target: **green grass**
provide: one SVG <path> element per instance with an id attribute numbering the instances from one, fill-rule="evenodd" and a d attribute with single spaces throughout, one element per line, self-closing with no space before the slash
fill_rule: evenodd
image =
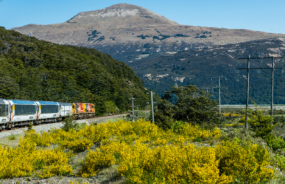
<path id="1" fill-rule="evenodd" d="M 11 135 L 7 137 L 1 138 L 0 141 L 0 145 L 4 146 L 8 146 L 15 147 L 19 145 L 20 137 L 21 137 L 25 134 L 18 134 L 16 135 L 12 135 L 11 137 Z M 12 137 L 12 141 L 11 139 Z"/>

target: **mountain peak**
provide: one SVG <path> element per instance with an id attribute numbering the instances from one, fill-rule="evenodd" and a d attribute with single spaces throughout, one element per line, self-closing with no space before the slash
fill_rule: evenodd
<path id="1" fill-rule="evenodd" d="M 151 22 L 158 24 L 157 23 L 176 25 L 178 25 L 177 23 L 168 19 L 149 10 L 145 8 L 139 6 L 128 4 L 123 3 L 119 4 L 113 5 L 112 6 L 102 9 L 99 10 L 82 12 L 78 14 L 72 18 L 68 21 L 66 22 L 72 22 L 89 23 L 96 22 L 96 24 L 99 20 L 106 19 L 124 19 L 131 18 L 136 19 L 140 18 L 147 19 L 147 23 L 149 24 Z"/>

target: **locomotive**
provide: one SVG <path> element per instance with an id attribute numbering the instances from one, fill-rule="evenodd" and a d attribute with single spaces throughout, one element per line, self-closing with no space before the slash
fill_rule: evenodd
<path id="1" fill-rule="evenodd" d="M 57 102 L 49 101 L 34 101 L 22 100 L 4 99 L 0 99 L 0 130 L 5 129 L 10 129 L 16 126 L 23 126 L 31 124 L 29 123 L 35 124 L 39 124 L 47 122 L 56 122 L 62 120 L 67 117 L 73 115 L 75 119 L 91 118 L 95 116 L 95 105 L 91 103 L 80 103 L 76 102 L 72 103 Z"/>

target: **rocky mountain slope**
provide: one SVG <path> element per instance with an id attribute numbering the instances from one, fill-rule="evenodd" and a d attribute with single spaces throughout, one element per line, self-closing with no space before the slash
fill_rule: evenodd
<path id="1" fill-rule="evenodd" d="M 116 59 L 125 62 L 133 68 L 136 74 L 142 78 L 146 87 L 156 90 L 161 94 L 175 84 L 180 85 L 194 84 L 201 88 L 211 88 L 217 85 L 217 81 L 211 81 L 211 77 L 222 75 L 227 77 L 228 81 L 222 81 L 222 85 L 228 88 L 222 92 L 222 103 L 245 103 L 245 94 L 246 76 L 244 71 L 237 73 L 237 68 L 242 67 L 245 63 L 236 61 L 238 57 L 248 56 L 249 53 L 253 56 L 283 56 L 285 49 L 285 35 L 238 29 L 227 29 L 208 27 L 200 27 L 181 25 L 146 9 L 138 6 L 126 4 L 119 4 L 100 10 L 80 13 L 66 22 L 60 24 L 44 25 L 29 25 L 22 27 L 14 28 L 14 30 L 30 36 L 60 44 L 67 44 L 95 48 L 105 53 L 109 54 Z M 258 103 L 270 103 L 270 73 L 268 70 L 260 71 L 255 70 L 251 72 L 251 85 L 250 95 L 252 99 Z M 276 71 L 275 86 L 275 93 L 276 97 L 274 103 L 285 103 L 285 97 L 282 96 L 285 89 L 285 80 L 281 71 Z M 252 66 L 261 66 L 260 61 L 256 61 Z M 268 67 L 271 64 L 264 60 L 263 65 Z M 277 60 L 277 64 L 283 67 L 281 60 Z M 213 93 L 216 100 L 217 98 L 217 93 Z"/>
<path id="2" fill-rule="evenodd" d="M 202 47 L 196 47 L 192 49 L 168 56 L 163 56 L 159 57 L 142 59 L 140 62 L 129 63 L 137 75 L 144 80 L 144 85 L 149 89 L 151 88 L 161 94 L 165 91 L 171 89 L 171 86 L 184 86 L 189 84 L 194 85 L 209 91 L 218 85 L 218 78 L 210 79 L 213 77 L 223 76 L 228 79 L 221 78 L 222 94 L 222 104 L 245 104 L 246 87 L 247 75 L 245 70 L 238 71 L 237 68 L 247 68 L 246 60 L 238 60 L 239 57 L 248 57 L 249 53 L 253 57 L 259 57 L 285 56 L 285 39 L 263 39 L 265 40 L 252 41 L 235 44 L 231 44 L 220 46 Z M 269 104 L 271 96 L 271 70 L 266 69 L 250 70 L 250 98 L 260 104 Z M 274 74 L 275 78 L 274 83 L 274 104 L 285 104 L 285 98 L 284 94 L 285 88 L 285 75 L 281 69 L 276 69 Z M 271 67 L 272 59 L 264 59 L 262 60 L 251 60 L 250 68 L 267 68 Z M 275 67 L 282 68 L 285 70 L 284 59 L 275 59 Z M 213 96 L 218 101 L 218 90 L 214 89 Z"/>
<path id="3" fill-rule="evenodd" d="M 285 38 L 285 35 L 268 33 L 238 29 L 228 29 L 208 27 L 201 27 L 181 25 L 142 7 L 126 4 L 117 4 L 104 9 L 80 13 L 64 23 L 47 25 L 36 25 L 34 24 L 12 29 L 21 33 L 58 44 L 65 44 L 95 48 L 105 53 L 109 54 L 116 59 L 128 63 L 139 61 L 144 58 L 150 58 L 162 55 L 169 55 L 174 54 L 180 51 L 192 49 L 198 47 L 206 47 L 214 45 L 222 45 L 238 43 L 248 41 L 272 38 Z"/>

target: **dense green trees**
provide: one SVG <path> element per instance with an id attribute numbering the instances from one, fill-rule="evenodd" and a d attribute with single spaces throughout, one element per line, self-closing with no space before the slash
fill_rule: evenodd
<path id="1" fill-rule="evenodd" d="M 158 104 L 158 111 L 155 115 L 155 119 L 159 126 L 165 128 L 170 128 L 173 124 L 174 120 L 178 120 L 200 125 L 207 126 L 218 123 L 219 119 L 217 112 L 212 109 L 216 107 L 217 103 L 214 99 L 210 99 L 210 95 L 206 92 L 192 85 L 189 85 L 185 87 L 172 87 L 172 90 L 166 92 L 162 100 Z"/>
<path id="2" fill-rule="evenodd" d="M 133 96 L 137 99 L 137 103 L 142 104 L 146 102 L 146 96 L 144 87 L 140 79 L 134 73 L 130 67 L 123 63 L 113 59 L 108 55 L 93 49 L 71 46 L 54 44 L 49 42 L 37 40 L 36 38 L 26 36 L 14 31 L 5 30 L 4 28 L 0 28 L 0 98 L 14 98 L 32 100 L 48 100 L 68 102 L 92 102 L 96 104 L 96 110 L 97 114 L 102 114 L 106 112 L 106 101 L 112 101 L 122 112 L 130 107 L 130 103 L 129 98 Z"/>

